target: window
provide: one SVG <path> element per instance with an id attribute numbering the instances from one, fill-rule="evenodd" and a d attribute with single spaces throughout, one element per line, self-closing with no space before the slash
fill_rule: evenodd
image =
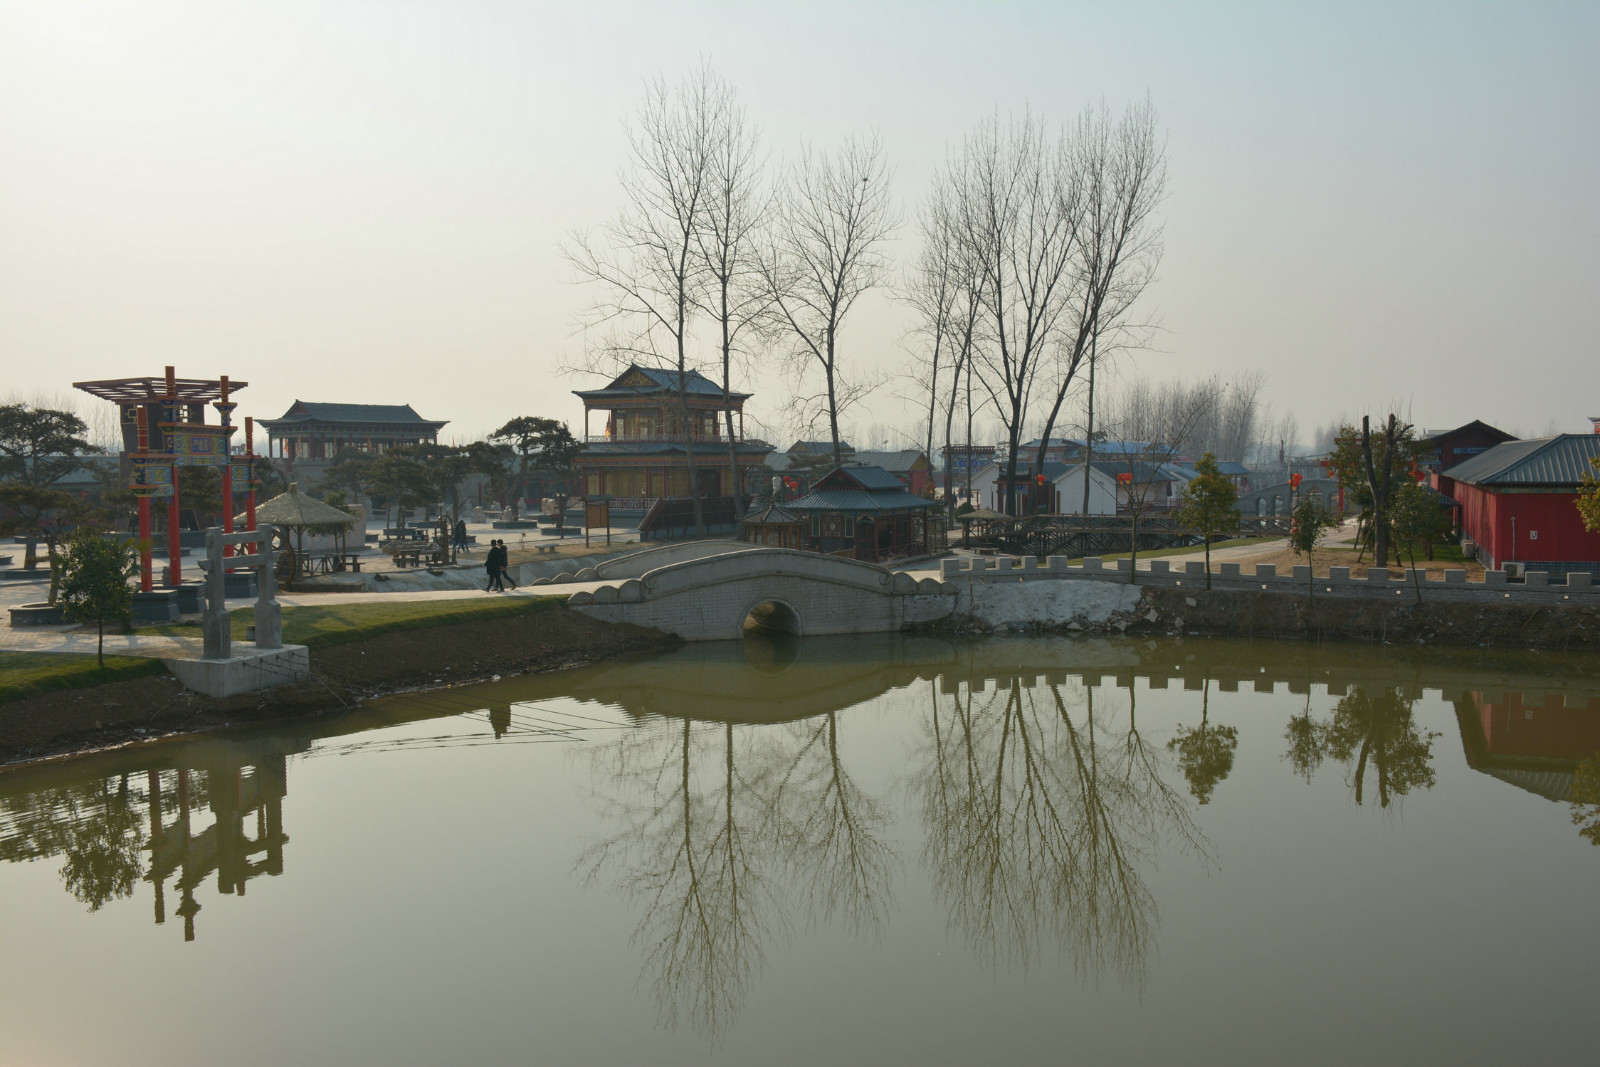
<path id="1" fill-rule="evenodd" d="M 822 532 L 822 518 L 820 514 L 813 514 L 811 519 L 812 537 L 820 537 Z"/>
<path id="2" fill-rule="evenodd" d="M 844 532 L 843 536 L 846 538 L 853 538 L 855 535 L 855 518 L 847 516 L 844 521 Z"/>

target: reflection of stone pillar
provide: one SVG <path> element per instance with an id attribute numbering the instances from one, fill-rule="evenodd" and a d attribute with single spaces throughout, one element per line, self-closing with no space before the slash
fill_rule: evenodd
<path id="1" fill-rule="evenodd" d="M 194 916 L 201 909 L 201 905 L 194 899 L 191 888 L 185 887 L 182 891 L 182 900 L 176 912 L 184 918 L 184 940 L 189 943 L 195 940 Z"/>

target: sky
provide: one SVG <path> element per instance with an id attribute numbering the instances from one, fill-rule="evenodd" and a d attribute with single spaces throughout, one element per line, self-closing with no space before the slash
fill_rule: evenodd
<path id="1" fill-rule="evenodd" d="M 461 443 L 523 414 L 582 421 L 574 390 L 597 382 L 569 371 L 586 353 L 579 315 L 599 294 L 577 282 L 559 248 L 576 230 L 601 228 L 619 209 L 627 124 L 650 77 L 677 79 L 705 60 L 737 89 L 776 167 L 808 142 L 825 149 L 856 133 L 882 136 L 905 224 L 889 251 L 904 268 L 916 255 L 915 210 L 949 148 L 985 116 L 1025 110 L 1056 123 L 1101 100 L 1115 110 L 1148 96 L 1163 120 L 1169 165 L 1164 258 L 1145 310 L 1164 325 L 1152 350 L 1124 359 L 1117 374 L 1172 378 L 1263 372 L 1274 411 L 1294 413 L 1304 436 L 1337 416 L 1402 408 L 1420 428 L 1446 428 L 1477 418 L 1523 434 L 1585 430 L 1600 406 L 1591 315 L 1600 294 L 1600 93 L 1593 58 L 1600 4 L 725 3 L 192 3 L 0 2 L 0 395 L 61 396 L 75 380 L 163 373 L 248 380 L 239 413 L 275 418 L 295 400 L 410 404 Z M 842 359 L 891 375 L 907 364 L 911 314 L 886 291 L 867 298 L 845 323 Z M 752 413 L 775 433 L 788 430 L 792 388 L 765 358 L 747 379 Z M 856 425 L 912 426 L 907 384 L 888 384 L 851 416 Z"/>

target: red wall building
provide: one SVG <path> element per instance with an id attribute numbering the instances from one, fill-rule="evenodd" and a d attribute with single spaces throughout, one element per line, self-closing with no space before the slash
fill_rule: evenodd
<path id="1" fill-rule="evenodd" d="M 1477 420 L 1451 430 L 1434 433 L 1418 440 L 1419 462 L 1423 469 L 1432 472 L 1442 472 L 1499 444 L 1515 440 L 1515 436 Z"/>
<path id="2" fill-rule="evenodd" d="M 1463 535 L 1474 543 L 1477 556 L 1491 570 L 1513 563 L 1563 576 L 1567 571 L 1584 571 L 1600 576 L 1600 533 L 1586 531 L 1574 503 L 1586 474 L 1592 472 L 1591 460 L 1600 455 L 1600 434 L 1567 434 L 1549 438 L 1501 443 L 1432 477 L 1436 489 L 1459 502 Z"/>

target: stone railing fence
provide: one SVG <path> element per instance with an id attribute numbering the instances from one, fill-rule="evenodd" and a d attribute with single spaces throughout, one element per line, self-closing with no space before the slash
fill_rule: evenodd
<path id="1" fill-rule="evenodd" d="M 1264 591 L 1306 595 L 1314 584 L 1315 596 L 1372 597 L 1415 596 L 1414 572 L 1409 568 L 1398 578 L 1381 568 L 1369 568 L 1367 578 L 1352 578 L 1349 566 L 1332 567 L 1329 576 L 1312 579 L 1308 565 L 1294 566 L 1291 574 L 1280 574 L 1275 564 L 1256 565 L 1253 574 L 1244 574 L 1240 563 L 1220 563 L 1220 570 L 1211 574 L 1211 589 L 1231 591 Z M 1586 572 L 1568 572 L 1565 582 L 1551 582 L 1552 574 L 1527 571 L 1523 581 L 1511 581 L 1503 570 L 1487 570 L 1483 581 L 1469 581 L 1465 569 L 1451 569 L 1436 578 L 1422 573 L 1420 582 L 1423 599 L 1479 600 L 1484 598 L 1542 603 L 1575 602 L 1600 605 L 1600 590 Z M 1108 566 L 1098 557 L 1086 557 L 1080 566 L 1069 566 L 1068 557 L 1052 556 L 1047 558 L 973 557 L 941 559 L 941 578 L 946 581 L 962 579 L 990 582 L 1066 579 L 1129 582 L 1132 565 L 1125 557 Z M 1176 570 L 1171 561 L 1158 559 L 1137 573 L 1138 586 L 1204 589 L 1206 585 L 1205 563 L 1191 560 Z"/>

